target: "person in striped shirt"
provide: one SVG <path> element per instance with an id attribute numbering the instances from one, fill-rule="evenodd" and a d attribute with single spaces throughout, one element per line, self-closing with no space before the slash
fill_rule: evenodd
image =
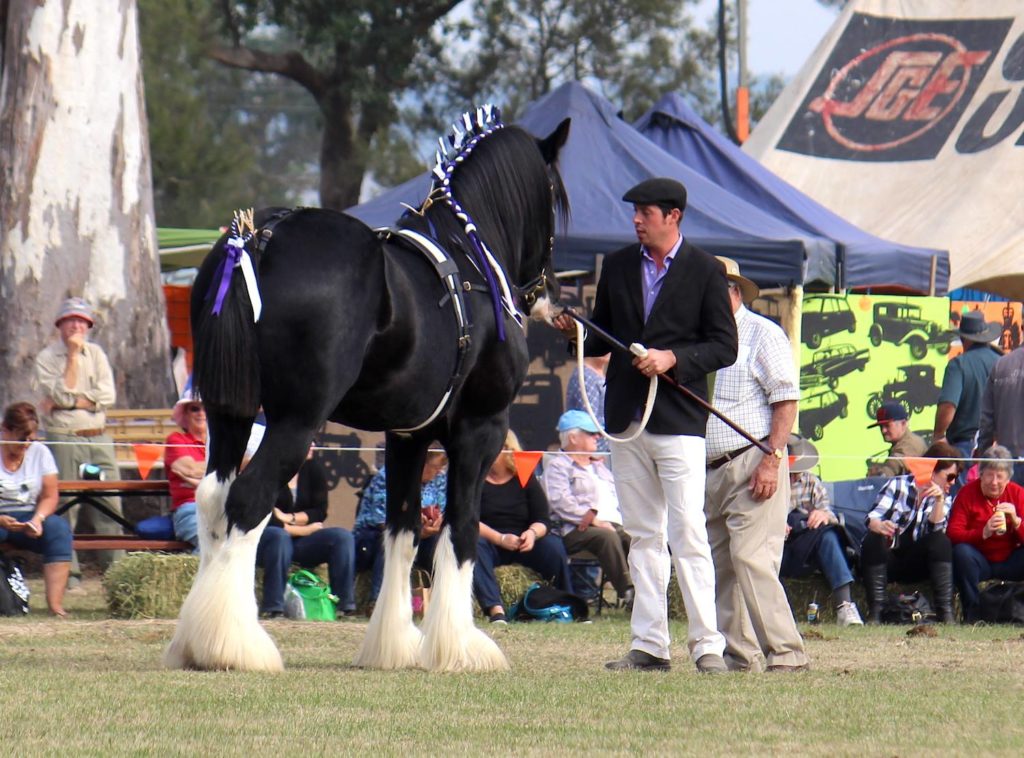
<path id="1" fill-rule="evenodd" d="M 952 546 L 946 531 L 950 504 L 950 490 L 959 473 L 959 451 L 947 442 L 939 441 L 929 447 L 922 457 L 936 460 L 928 480 L 918 484 L 913 473 L 890 478 L 877 494 L 874 508 L 866 517 L 868 531 L 862 546 L 862 572 L 870 604 L 868 623 L 880 623 L 882 609 L 887 599 L 887 584 L 890 577 L 902 581 L 919 581 L 930 577 L 936 613 L 942 623 L 956 623 L 952 605 L 953 585 Z"/>

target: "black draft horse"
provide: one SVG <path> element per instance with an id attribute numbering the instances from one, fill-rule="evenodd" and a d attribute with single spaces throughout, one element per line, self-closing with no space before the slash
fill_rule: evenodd
<path id="1" fill-rule="evenodd" d="M 385 578 L 355 665 L 380 668 L 423 667 L 430 670 L 494 670 L 508 667 L 502 652 L 472 621 L 472 587 L 483 479 L 501 448 L 508 425 L 508 409 L 526 373 L 529 358 L 515 303 L 524 302 L 533 318 L 548 319 L 559 292 L 550 266 L 556 213 L 569 208 L 555 160 L 568 135 L 569 119 L 541 141 L 517 127 L 501 125 L 497 110 L 487 106 L 461 118 L 438 154 L 433 190 L 418 212 L 406 214 L 398 225 L 437 242 L 451 257 L 437 264 L 399 239 L 401 232 L 378 233 L 348 215 L 319 209 L 257 214 L 249 234 L 237 225 L 219 241 L 201 267 L 193 289 L 191 313 L 195 346 L 193 386 L 206 407 L 210 433 L 207 474 L 197 490 L 201 562 L 164 661 L 174 668 L 281 670 L 280 652 L 258 622 L 253 587 L 255 552 L 278 492 L 298 470 L 316 431 L 327 418 L 359 429 L 386 431 L 387 511 Z M 429 444 L 438 439 L 450 455 L 446 525 L 435 556 L 434 594 L 420 631 L 413 623 L 409 577 L 420 525 L 420 477 Z M 250 463 L 238 473 L 251 426 L 261 404 L 267 420 L 265 437 Z"/>

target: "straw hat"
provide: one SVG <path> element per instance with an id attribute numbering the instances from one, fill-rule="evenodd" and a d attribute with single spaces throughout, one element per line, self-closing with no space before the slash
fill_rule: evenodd
<path id="1" fill-rule="evenodd" d="M 749 304 L 759 296 L 759 287 L 751 280 L 741 275 L 739 266 L 737 262 L 729 257 L 721 256 L 716 256 L 718 260 L 722 263 L 726 275 L 729 280 L 738 284 L 741 294 L 744 303 Z"/>
<path id="2" fill-rule="evenodd" d="M 790 457 L 790 473 L 802 473 L 812 470 L 819 463 L 819 454 L 815 446 L 808 440 L 796 434 L 791 434 L 787 443 Z"/>

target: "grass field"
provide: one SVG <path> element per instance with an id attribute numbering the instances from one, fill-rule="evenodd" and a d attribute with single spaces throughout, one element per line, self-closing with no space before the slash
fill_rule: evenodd
<path id="1" fill-rule="evenodd" d="M 616 611 L 589 624 L 513 625 L 495 635 L 512 663 L 510 674 L 468 675 L 362 671 L 349 665 L 365 630 L 365 621 L 329 623 L 267 621 L 284 654 L 287 670 L 279 675 L 166 671 L 158 662 L 173 630 L 173 621 L 107 621 L 97 580 L 91 580 L 86 594 L 67 598 L 74 620 L 51 620 L 38 610 L 25 619 L 0 619 L 0 752 L 6 755 L 316 755 L 331 754 L 480 755 L 605 753 L 674 755 L 1022 755 L 1024 747 L 1024 633 L 1012 627 L 937 627 L 937 636 L 908 636 L 902 627 L 839 629 L 831 625 L 803 628 L 814 670 L 804 674 L 698 676 L 679 644 L 674 649 L 674 669 L 669 674 L 609 673 L 600 664 L 626 651 L 629 623 Z M 685 627 L 673 625 L 674 639 L 684 639 Z"/>

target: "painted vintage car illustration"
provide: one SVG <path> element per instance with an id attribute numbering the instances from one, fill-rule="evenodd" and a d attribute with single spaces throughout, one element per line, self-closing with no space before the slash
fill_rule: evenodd
<path id="1" fill-rule="evenodd" d="M 935 384 L 935 367 L 930 365 L 914 364 L 899 367 L 897 377 L 884 385 L 881 391 L 872 393 L 869 397 L 865 409 L 868 417 L 875 420 L 877 411 L 883 402 L 893 400 L 900 402 L 909 416 L 915 413 L 921 413 L 924 409 L 937 401 L 941 388 Z"/>
<path id="2" fill-rule="evenodd" d="M 933 347 L 942 355 L 948 354 L 955 335 L 950 330 L 941 328 L 939 324 L 922 318 L 920 306 L 907 303 L 886 302 L 873 304 L 873 322 L 868 331 L 869 340 L 873 346 L 878 347 L 884 342 L 907 346 L 913 358 L 919 360 L 926 356 L 929 347 Z"/>
<path id="3" fill-rule="evenodd" d="M 825 337 L 844 331 L 854 334 L 856 326 L 855 316 L 844 296 L 828 294 L 807 296 L 804 301 L 801 322 L 802 341 L 812 349 L 820 347 Z"/>
<path id="4" fill-rule="evenodd" d="M 829 389 L 824 389 L 803 398 L 800 403 L 799 423 L 801 435 L 815 441 L 822 439 L 824 435 L 824 427 L 836 418 L 846 418 L 848 414 L 848 399 L 846 395 Z"/>
<path id="5" fill-rule="evenodd" d="M 844 343 L 823 348 L 814 352 L 810 363 L 803 365 L 800 372 L 800 385 L 802 390 L 826 383 L 832 389 L 836 389 L 839 378 L 855 371 L 864 371 L 869 359 L 869 351 L 865 349 L 858 349 L 852 344 Z"/>

